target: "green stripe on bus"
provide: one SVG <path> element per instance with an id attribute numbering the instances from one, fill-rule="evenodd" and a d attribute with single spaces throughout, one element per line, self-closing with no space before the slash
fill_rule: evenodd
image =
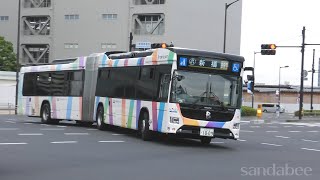
<path id="1" fill-rule="evenodd" d="M 168 60 L 168 64 L 172 64 L 173 62 L 173 60 L 175 53 L 170 51 L 169 54 Z"/>
<path id="2" fill-rule="evenodd" d="M 128 122 L 127 127 L 130 128 L 131 128 L 133 114 L 134 104 L 134 100 L 131 100 L 130 103 L 129 114 L 128 118 Z"/>

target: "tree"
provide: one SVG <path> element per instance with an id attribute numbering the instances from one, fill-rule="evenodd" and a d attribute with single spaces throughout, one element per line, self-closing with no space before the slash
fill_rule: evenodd
<path id="1" fill-rule="evenodd" d="M 16 71 L 16 55 L 13 51 L 13 44 L 10 42 L 5 40 L 5 38 L 0 36 L 0 70 L 3 71 Z"/>

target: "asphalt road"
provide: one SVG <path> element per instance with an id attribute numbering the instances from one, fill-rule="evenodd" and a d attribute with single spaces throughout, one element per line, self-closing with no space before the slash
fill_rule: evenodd
<path id="1" fill-rule="evenodd" d="M 227 180 L 236 179 L 288 179 L 292 180 L 299 179 L 320 179 L 320 124 L 302 123 L 298 124 L 292 123 L 276 122 L 257 124 L 247 121 L 241 123 L 240 141 L 218 139 L 214 139 L 209 146 L 202 146 L 199 141 L 194 140 L 170 138 L 163 136 L 157 136 L 152 142 L 144 142 L 136 136 L 134 131 L 131 131 L 115 128 L 110 131 L 99 131 L 93 127 L 81 127 L 70 122 L 64 122 L 57 125 L 48 125 L 40 124 L 40 119 L 17 116 L 0 115 L 0 180 L 107 180 L 111 179 L 116 180 L 120 179 L 127 180 L 153 180 L 162 179 L 174 180 L 217 179 Z M 296 170 L 293 174 L 289 170 Z"/>

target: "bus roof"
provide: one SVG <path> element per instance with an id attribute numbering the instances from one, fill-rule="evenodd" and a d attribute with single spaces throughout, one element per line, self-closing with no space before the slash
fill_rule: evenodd
<path id="1" fill-rule="evenodd" d="M 244 62 L 244 57 L 236 55 L 227 54 L 223 53 L 218 53 L 210 51 L 198 50 L 194 49 L 190 49 L 174 47 L 169 47 L 171 48 L 167 48 L 178 55 L 196 56 L 205 57 L 219 57 L 224 58 L 228 60 L 232 60 L 238 62 Z"/>

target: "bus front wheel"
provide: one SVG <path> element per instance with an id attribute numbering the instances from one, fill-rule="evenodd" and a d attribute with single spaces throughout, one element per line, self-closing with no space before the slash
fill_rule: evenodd
<path id="1" fill-rule="evenodd" d="M 50 105 L 48 103 L 44 103 L 41 108 L 41 123 L 43 123 L 47 124 L 52 122 L 51 117 L 51 112 Z"/>
<path id="2" fill-rule="evenodd" d="M 149 129 L 149 116 L 147 112 L 145 112 L 142 115 L 141 119 L 140 117 L 140 124 L 139 129 L 141 136 L 141 137 L 144 141 L 148 141 L 151 140 L 152 136 L 151 131 Z"/>
<path id="3" fill-rule="evenodd" d="M 205 145 L 209 145 L 211 143 L 211 139 L 213 138 L 207 137 L 202 137 L 200 138 L 201 144 Z"/>
<path id="4" fill-rule="evenodd" d="M 97 110 L 96 120 L 97 124 L 97 128 L 100 130 L 102 130 L 106 129 L 106 125 L 107 126 L 104 122 L 104 111 L 103 106 L 100 105 Z"/>

